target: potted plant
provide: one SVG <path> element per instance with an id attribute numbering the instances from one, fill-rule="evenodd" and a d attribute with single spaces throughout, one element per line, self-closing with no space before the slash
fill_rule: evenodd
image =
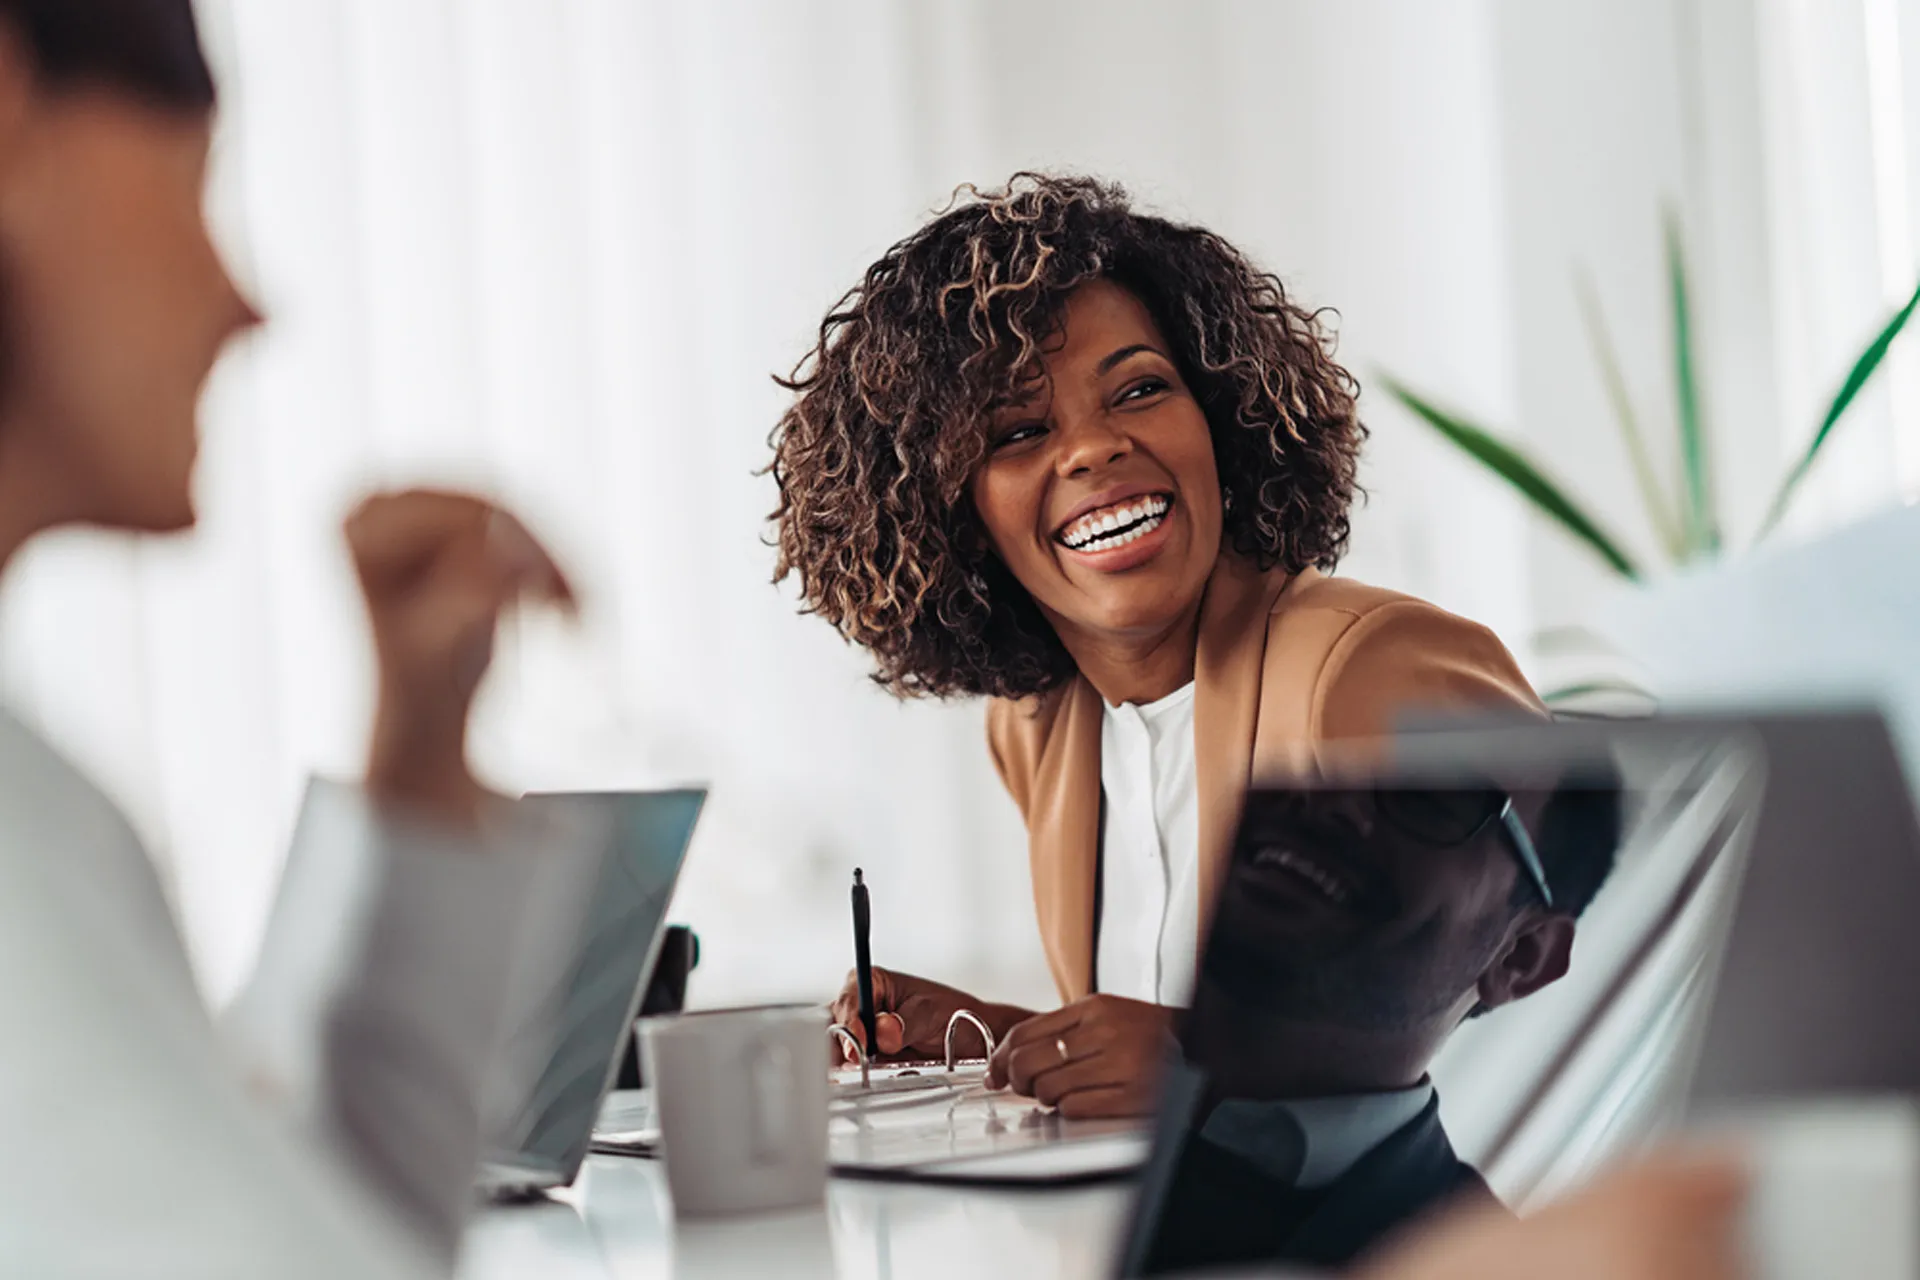
<path id="1" fill-rule="evenodd" d="M 1661 479 L 1591 283 L 1583 274 L 1575 282 L 1584 324 L 1649 524 L 1669 566 L 1680 567 L 1729 555 L 1730 546 L 1715 504 L 1712 467 L 1698 389 L 1688 273 L 1676 223 L 1668 216 L 1664 227 L 1675 391 L 1674 434 L 1681 483 L 1675 495 Z M 1646 569 L 1598 519 L 1519 444 L 1420 393 L 1389 373 L 1381 377 L 1388 393 L 1460 450 L 1506 482 L 1532 506 L 1626 581 L 1643 581 Z M 1738 545 L 1753 546 L 1774 531 L 1820 454 L 1920 302 L 1920 285 L 1855 359 L 1802 454 L 1779 483 L 1758 527 Z M 1591 677 L 1554 689 L 1546 695 L 1549 704 L 1564 710 L 1597 698 L 1646 698 L 1631 681 L 1617 674 Z M 1595 639 L 1582 629 L 1568 628 L 1539 637 L 1543 650 Z"/>

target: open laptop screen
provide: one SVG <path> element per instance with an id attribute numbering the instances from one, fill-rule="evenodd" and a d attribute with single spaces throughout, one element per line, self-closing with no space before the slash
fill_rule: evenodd
<path id="1" fill-rule="evenodd" d="M 1341 1270 L 1433 1210 L 1468 1199 L 1512 1204 L 1605 1156 L 1685 1087 L 1696 999 L 1710 973 L 1760 796 L 1765 754 L 1735 729 L 1682 732 L 1646 727 L 1615 735 L 1547 728 L 1451 738 L 1444 749 L 1406 753 L 1393 766 L 1250 791 L 1224 873 L 1125 1253 L 1124 1274 L 1153 1275 L 1268 1263 Z"/>
<path id="2" fill-rule="evenodd" d="M 493 1162 L 570 1179 L 589 1150 L 592 1127 L 638 1009 L 647 976 L 658 953 L 675 884 L 705 798 L 704 790 L 538 797 L 539 802 L 609 806 L 615 832 L 615 845 L 582 926 L 582 946 L 558 1003 L 557 1046 L 507 1131 L 509 1140 Z"/>

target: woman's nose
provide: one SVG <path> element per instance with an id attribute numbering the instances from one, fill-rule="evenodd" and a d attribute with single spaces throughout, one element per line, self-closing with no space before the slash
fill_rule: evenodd
<path id="1" fill-rule="evenodd" d="M 1084 474 L 1118 462 L 1131 452 L 1131 442 L 1124 432 L 1117 429 L 1103 415 L 1088 415 L 1075 419 L 1062 420 L 1055 428 L 1065 443 L 1061 455 L 1061 474 L 1066 475 Z"/>

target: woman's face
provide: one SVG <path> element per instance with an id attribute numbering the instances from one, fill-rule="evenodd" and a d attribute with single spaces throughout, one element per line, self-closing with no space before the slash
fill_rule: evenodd
<path id="1" fill-rule="evenodd" d="M 1049 617 L 1064 642 L 1156 640 L 1182 621 L 1197 604 L 1220 551 L 1222 528 L 1221 490 L 1207 421 L 1173 361 L 1172 350 L 1144 305 L 1130 292 L 1111 282 L 1097 281 L 1080 286 L 1067 300 L 1063 332 L 1045 353 L 1043 383 L 1028 402 L 1002 410 L 991 424 L 988 455 L 972 479 L 971 494 L 993 550 Z"/>
<path id="2" fill-rule="evenodd" d="M 236 289 L 211 241 L 201 210 L 212 123 L 203 115 L 165 112 L 111 92 L 31 93 L 14 99 L 0 123 L 0 345 L 0 455 L 12 469 L 31 472 L 59 518 L 159 532 L 194 522 L 191 477 L 197 449 L 197 407 L 204 382 L 223 347 L 259 317 Z"/>

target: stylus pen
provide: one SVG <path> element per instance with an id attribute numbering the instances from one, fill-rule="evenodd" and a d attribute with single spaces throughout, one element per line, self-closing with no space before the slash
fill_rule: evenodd
<path id="1" fill-rule="evenodd" d="M 856 867 L 853 874 L 853 886 L 851 891 L 859 1013 L 866 1040 L 866 1053 L 870 1059 L 879 1053 L 870 946 L 870 901 L 862 870 Z"/>

